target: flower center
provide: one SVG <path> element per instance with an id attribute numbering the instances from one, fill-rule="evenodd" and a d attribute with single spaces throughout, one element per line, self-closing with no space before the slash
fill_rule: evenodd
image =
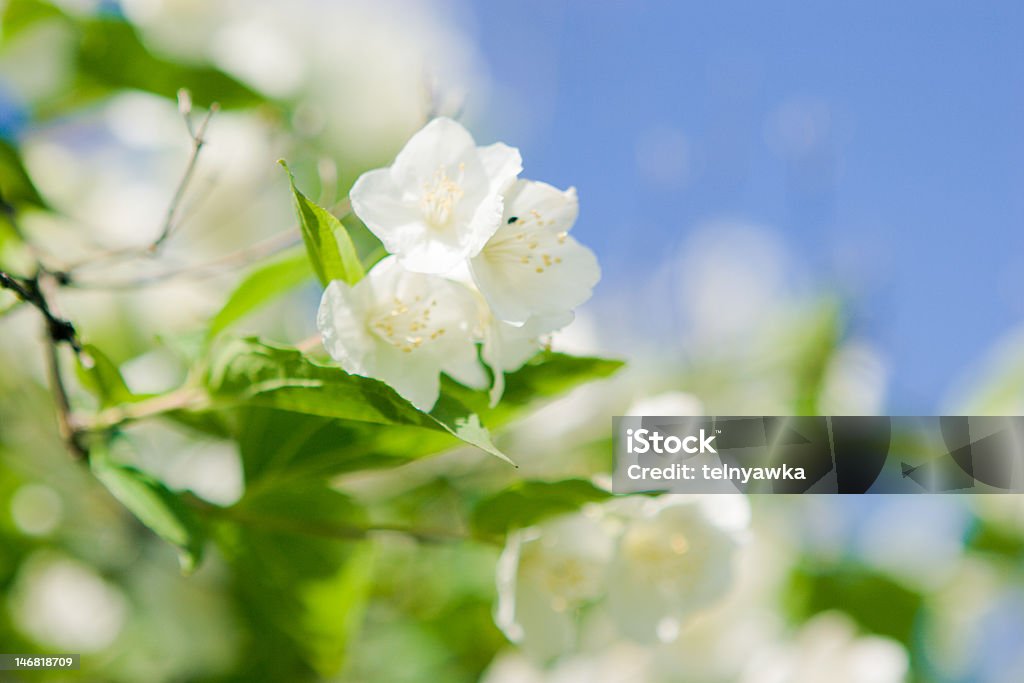
<path id="1" fill-rule="evenodd" d="M 458 177 L 454 179 L 448 176 L 447 171 L 443 166 L 436 170 L 431 180 L 423 183 L 423 193 L 421 197 L 421 208 L 427 221 L 434 227 L 444 227 L 448 225 L 459 201 L 464 196 L 464 191 L 460 184 L 464 171 L 464 164 L 460 163 L 458 167 Z"/>
<path id="2" fill-rule="evenodd" d="M 484 248 L 484 255 L 490 262 L 511 264 L 536 273 L 542 273 L 562 263 L 562 258 L 555 255 L 559 247 L 565 244 L 569 235 L 566 231 L 555 232 L 552 228 L 554 221 L 545 221 L 536 210 L 531 210 L 527 215 L 510 218 L 501 228 L 498 233 Z"/>
<path id="3" fill-rule="evenodd" d="M 681 533 L 663 533 L 663 530 L 654 528 L 640 528 L 629 531 L 624 540 L 624 552 L 634 565 L 634 569 L 649 582 L 656 584 L 668 581 L 677 581 L 692 573 L 697 559 L 693 552 L 694 538 Z"/>
<path id="4" fill-rule="evenodd" d="M 416 296 L 410 301 L 404 301 L 396 296 L 393 300 L 391 308 L 387 309 L 369 323 L 370 329 L 381 339 L 406 353 L 410 353 L 424 344 L 437 339 L 445 334 L 446 330 L 431 321 L 432 310 L 437 306 L 437 299 L 426 301 L 420 296 Z"/>
<path id="5" fill-rule="evenodd" d="M 584 559 L 572 556 L 564 556 L 552 557 L 539 552 L 528 554 L 524 559 L 526 571 L 534 575 L 546 591 L 554 609 L 563 611 L 580 603 L 594 592 L 595 573 L 592 567 L 588 565 Z"/>

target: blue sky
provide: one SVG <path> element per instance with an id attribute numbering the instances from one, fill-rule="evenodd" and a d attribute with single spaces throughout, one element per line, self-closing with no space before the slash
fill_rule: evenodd
<path id="1" fill-rule="evenodd" d="M 855 330 L 866 334 L 884 354 L 891 368 L 890 412 L 933 414 L 953 381 L 962 378 L 999 337 L 1024 320 L 1024 4 L 1009 2 L 734 3 L 527 0 L 515 3 L 475 2 L 473 26 L 508 119 L 519 127 L 519 137 L 501 135 L 522 147 L 530 176 L 580 188 L 582 237 L 597 250 L 607 271 L 603 291 L 623 286 L 645 269 L 651 251 L 681 245 L 696 224 L 725 216 L 771 227 L 815 281 L 857 291 Z M 678 150 L 685 164 L 638 164 L 638 150 Z"/>

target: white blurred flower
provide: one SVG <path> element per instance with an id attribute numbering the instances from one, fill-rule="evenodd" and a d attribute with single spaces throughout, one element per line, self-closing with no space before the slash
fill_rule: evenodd
<path id="1" fill-rule="evenodd" d="M 498 625 L 510 640 L 517 643 L 536 660 L 547 660 L 574 649 L 577 632 L 578 608 L 602 595 L 605 589 L 605 575 L 613 544 L 612 537 L 600 516 L 578 513 L 552 519 L 536 527 L 512 534 L 499 561 L 497 576 L 499 599 L 495 617 Z"/>
<path id="2" fill-rule="evenodd" d="M 521 180 L 511 186 L 505 196 L 503 213 L 500 226 L 476 257 L 470 262 L 474 279 L 499 319 L 520 325 L 532 317 L 559 314 L 572 310 L 590 298 L 592 290 L 600 277 L 600 270 L 594 253 L 567 234 L 577 219 L 578 203 L 575 189 L 561 191 L 545 183 Z"/>
<path id="3" fill-rule="evenodd" d="M 734 556 L 749 523 L 749 506 L 743 495 L 691 497 L 669 495 L 656 498 L 641 496 L 618 498 L 511 535 L 499 563 L 497 577 L 499 600 L 495 622 L 532 659 L 545 662 L 578 649 L 582 608 L 588 608 L 587 614 L 605 614 L 617 633 L 644 644 L 675 640 L 685 618 L 723 597 L 733 580 Z"/>
<path id="4" fill-rule="evenodd" d="M 541 668 L 523 656 L 509 653 L 497 656 L 482 677 L 483 683 L 631 683 L 649 680 L 651 665 L 650 653 L 638 647 L 620 643 L 599 653 L 591 653 L 565 658 L 548 669 Z"/>
<path id="5" fill-rule="evenodd" d="M 635 640 L 649 643 L 674 640 L 685 617 L 723 597 L 731 585 L 736 550 L 749 523 L 749 505 L 742 495 L 691 497 L 668 495 L 653 499 L 638 497 L 615 500 L 611 503 L 624 520 L 625 525 L 609 570 L 608 610 L 622 631 Z"/>
<path id="6" fill-rule="evenodd" d="M 66 557 L 33 555 L 21 568 L 11 596 L 12 615 L 20 628 L 37 642 L 58 649 L 85 653 L 96 652 L 108 647 L 120 633 L 127 614 L 127 604 L 121 592 L 98 576 L 86 565 Z"/>
<path id="7" fill-rule="evenodd" d="M 431 409 L 438 398 L 440 387 L 439 373 L 444 370 L 456 377 L 472 383 L 475 366 L 479 366 L 474 342 L 476 307 L 472 294 L 462 285 L 444 278 L 405 271 L 394 257 L 388 257 L 377 264 L 355 287 L 340 281 L 332 281 L 324 293 L 316 322 L 328 353 L 348 372 L 385 381 L 422 411 Z"/>
<path id="8" fill-rule="evenodd" d="M 465 260 L 478 254 L 497 229 L 502 213 L 502 194 L 522 169 L 519 151 L 500 143 L 478 148 L 471 135 L 459 123 L 447 118 L 436 118 L 406 142 L 391 167 L 365 172 L 355 183 L 350 193 L 353 210 L 382 242 L 389 252 L 396 255 L 405 267 L 416 272 L 439 274 L 448 272 Z"/>
<path id="9" fill-rule="evenodd" d="M 848 618 L 838 613 L 825 613 L 814 618 L 804 626 L 794 641 L 786 646 L 774 648 L 753 658 L 742 683 L 817 683 L 828 680 L 832 683 L 902 683 L 907 677 L 909 666 L 907 654 L 900 644 L 888 638 L 858 635 L 855 626 Z"/>
<path id="10" fill-rule="evenodd" d="M 700 416 L 704 414 L 704 407 L 697 397 L 688 393 L 676 391 L 670 391 L 655 395 L 642 397 L 634 401 L 624 414 L 628 416 Z"/>

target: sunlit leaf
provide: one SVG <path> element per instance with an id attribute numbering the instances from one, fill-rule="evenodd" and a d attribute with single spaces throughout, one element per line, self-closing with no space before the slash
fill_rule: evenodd
<path id="1" fill-rule="evenodd" d="M 261 266 L 254 270 L 239 283 L 225 304 L 211 320 L 206 337 L 211 339 L 245 316 L 306 281 L 312 274 L 309 261 L 305 254 L 297 254 Z"/>
<path id="2" fill-rule="evenodd" d="M 91 449 L 90 464 L 92 472 L 113 496 L 119 501 L 142 523 L 159 536 L 179 548 L 179 557 L 183 569 L 188 572 L 195 568 L 201 559 L 206 536 L 204 528 L 194 513 L 179 496 L 153 477 L 132 467 L 118 464 L 111 460 L 105 447 L 98 445 Z"/>
<path id="3" fill-rule="evenodd" d="M 513 529 L 527 527 L 555 515 L 576 511 L 585 504 L 607 499 L 612 494 L 583 479 L 568 479 L 559 481 L 521 481 L 479 502 L 474 509 L 471 523 L 479 533 L 490 535 L 502 535 Z"/>
<path id="4" fill-rule="evenodd" d="M 362 539 L 366 517 L 360 507 L 340 492 L 307 484 L 277 487 L 249 494 L 223 515 L 230 525 L 222 544 L 234 568 L 241 609 L 249 622 L 256 624 L 260 640 L 252 645 L 247 664 L 267 680 L 302 680 L 305 666 L 323 678 L 336 674 L 343 665 L 349 641 L 361 623 L 371 581 L 372 547 Z"/>
<path id="5" fill-rule="evenodd" d="M 237 441 L 247 483 L 278 478 L 325 478 L 342 473 L 399 466 L 412 460 L 448 450 L 460 442 L 447 432 L 395 425 L 390 426 L 342 420 L 256 406 L 240 407 L 229 415 L 230 437 Z"/>
<path id="6" fill-rule="evenodd" d="M 212 396 L 223 402 L 266 407 L 331 418 L 388 425 L 397 425 L 444 431 L 495 456 L 507 459 L 494 445 L 479 418 L 455 398 L 443 396 L 430 414 L 420 411 L 383 382 L 349 374 L 338 368 L 318 365 L 297 350 L 277 347 L 251 339 L 233 340 L 217 351 L 211 364 L 207 384 Z"/>
<path id="7" fill-rule="evenodd" d="M 489 407 L 489 398 L 485 392 L 474 391 L 447 379 L 443 384 L 443 392 L 473 409 L 493 428 L 505 424 L 524 412 L 525 408 L 539 401 L 560 396 L 585 383 L 611 376 L 624 365 L 623 361 L 592 357 L 578 357 L 556 352 L 545 351 L 538 354 L 519 370 L 506 375 L 506 388 L 500 403 L 494 408 Z"/>
<path id="8" fill-rule="evenodd" d="M 107 407 L 139 400 L 146 397 L 134 395 L 128 387 L 118 367 L 110 358 L 94 345 L 86 344 L 83 348 L 83 353 L 78 358 L 77 370 L 79 379 L 83 386 L 97 398 L 101 407 Z"/>
<path id="9" fill-rule="evenodd" d="M 294 177 L 285 162 L 280 161 L 288 174 L 296 211 L 310 260 L 321 283 L 326 286 L 331 280 L 340 280 L 352 285 L 359 281 L 364 275 L 363 267 L 351 238 L 339 219 L 330 212 L 311 201 L 297 189 Z"/>
<path id="10" fill-rule="evenodd" d="M 8 142 L 0 139 L 0 203 L 15 208 L 26 205 L 45 209 L 47 206 L 27 172 L 18 150 Z"/>
<path id="11" fill-rule="evenodd" d="M 8 0 L 3 17 L 4 38 L 10 38 L 17 33 L 42 21 L 56 21 L 64 25 L 71 35 L 72 47 L 70 65 L 74 84 L 37 103 L 35 114 L 41 118 L 59 115 L 118 90 L 137 90 L 175 99 L 180 88 L 188 89 L 195 103 L 204 107 L 216 102 L 223 108 L 250 107 L 264 102 L 265 98 L 233 77 L 209 65 L 177 61 L 157 54 L 148 47 L 132 25 L 116 14 L 107 12 L 85 17 L 67 13 L 52 4 L 33 0 Z"/>

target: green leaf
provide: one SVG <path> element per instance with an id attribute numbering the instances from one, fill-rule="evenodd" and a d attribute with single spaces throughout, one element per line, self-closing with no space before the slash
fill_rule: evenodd
<path id="1" fill-rule="evenodd" d="M 506 376 L 506 388 L 501 402 L 507 405 L 525 405 L 538 398 L 551 398 L 562 394 L 584 383 L 612 375 L 624 365 L 624 361 L 592 357 L 579 357 L 557 352 L 545 351 L 536 356 L 519 370 Z"/>
<path id="2" fill-rule="evenodd" d="M 8 0 L 4 8 L 0 23 L 3 27 L 4 40 L 10 40 L 22 30 L 40 21 L 57 18 L 66 18 L 65 14 L 50 3 L 37 0 Z"/>
<path id="3" fill-rule="evenodd" d="M 295 207 L 310 260 L 319 279 L 325 287 L 331 280 L 341 280 L 352 286 L 364 276 L 364 270 L 354 245 L 346 229 L 336 216 L 311 201 L 297 189 L 293 175 L 285 162 L 279 161 L 287 172 L 295 203 Z"/>
<path id="4" fill-rule="evenodd" d="M 206 536 L 205 530 L 190 508 L 185 505 L 180 496 L 151 476 L 132 467 L 113 463 L 105 446 L 95 446 L 91 449 L 90 464 L 92 472 L 111 494 L 119 501 L 142 523 L 159 536 L 179 548 L 179 557 L 183 571 L 192 571 L 201 560 Z"/>
<path id="5" fill-rule="evenodd" d="M 49 208 L 39 193 L 27 172 L 18 150 L 7 141 L 0 139 L 0 202 L 15 208 L 27 205 L 45 209 Z"/>
<path id="6" fill-rule="evenodd" d="M 188 89 L 194 102 L 207 107 L 215 101 L 223 108 L 251 106 L 260 102 L 261 97 L 237 80 L 212 67 L 187 65 L 156 57 L 144 44 L 131 24 L 114 17 L 101 17 L 82 22 L 80 26 L 81 36 L 78 55 L 78 67 L 82 79 L 107 89 L 137 89 L 175 99 L 180 88 Z"/>
<path id="7" fill-rule="evenodd" d="M 576 511 L 586 503 L 604 500 L 612 496 L 609 492 L 594 486 L 591 482 L 581 479 L 568 479 L 554 482 L 536 481 L 521 481 L 479 502 L 474 509 L 472 516 L 472 525 L 477 532 L 489 535 L 503 535 L 513 529 L 530 526 L 555 515 Z"/>
<path id="8" fill-rule="evenodd" d="M 805 562 L 793 569 L 785 597 L 785 606 L 796 622 L 801 623 L 822 612 L 841 611 L 858 623 L 865 631 L 889 637 L 907 645 L 913 641 L 924 603 L 921 595 L 891 578 L 866 567 L 853 564 L 824 566 L 820 563 Z"/>
<path id="9" fill-rule="evenodd" d="M 9 0 L 4 10 L 3 23 L 5 37 L 43 21 L 59 22 L 66 28 L 73 42 L 69 65 L 75 82 L 71 86 L 49 94 L 44 101 L 36 103 L 36 117 L 43 118 L 60 115 L 118 90 L 138 90 L 174 99 L 181 88 L 188 88 L 194 102 L 207 107 L 215 101 L 224 109 L 256 106 L 264 102 L 264 97 L 236 79 L 209 65 L 178 62 L 159 55 L 149 49 L 133 26 L 122 18 L 108 13 L 86 17 L 73 16 L 48 3 L 31 0 Z"/>
<path id="10" fill-rule="evenodd" d="M 348 643 L 360 626 L 371 584 L 372 547 L 362 539 L 367 515 L 348 497 L 333 490 L 304 483 L 251 492 L 224 514 L 229 526 L 223 540 L 225 552 L 234 569 L 240 606 L 248 622 L 256 624 L 259 638 L 246 658 L 265 680 L 303 680 L 306 667 L 322 678 L 336 675 L 344 663 Z"/>
<path id="11" fill-rule="evenodd" d="M 254 406 L 248 406 L 233 411 L 228 420 L 232 424 L 229 436 L 238 443 L 247 484 L 283 479 L 316 478 L 324 479 L 342 473 L 394 467 L 449 449 L 459 442 L 446 431 L 425 430 L 421 428 L 363 423 Z"/>
<path id="12" fill-rule="evenodd" d="M 277 347 L 250 338 L 229 342 L 212 359 L 207 380 L 208 389 L 214 398 L 225 402 L 272 408 L 330 418 L 444 431 L 495 456 L 508 460 L 494 445 L 479 418 L 455 398 L 442 395 L 433 411 L 428 414 L 419 410 L 383 382 L 347 373 L 338 368 L 317 365 L 297 350 Z"/>
<path id="13" fill-rule="evenodd" d="M 146 396 L 137 396 L 130 391 L 117 366 L 108 356 L 91 344 L 83 345 L 84 354 L 78 355 L 78 363 L 76 368 L 79 380 L 85 388 L 91 392 L 99 401 L 101 408 L 132 402 L 146 398 Z"/>
<path id="14" fill-rule="evenodd" d="M 485 392 L 475 391 L 446 378 L 442 385 L 444 394 L 449 395 L 482 416 L 486 423 L 493 428 L 508 423 L 537 401 L 557 397 L 587 382 L 608 377 L 625 365 L 622 361 L 592 357 L 578 357 L 556 352 L 545 351 L 538 354 L 519 370 L 506 375 L 506 388 L 500 403 L 494 408 L 489 408 L 489 398 Z"/>
<path id="15" fill-rule="evenodd" d="M 211 320 L 206 339 L 211 340 L 234 323 L 278 296 L 303 283 L 311 274 L 308 260 L 305 254 L 296 254 L 259 267 L 243 279 L 220 310 Z"/>

